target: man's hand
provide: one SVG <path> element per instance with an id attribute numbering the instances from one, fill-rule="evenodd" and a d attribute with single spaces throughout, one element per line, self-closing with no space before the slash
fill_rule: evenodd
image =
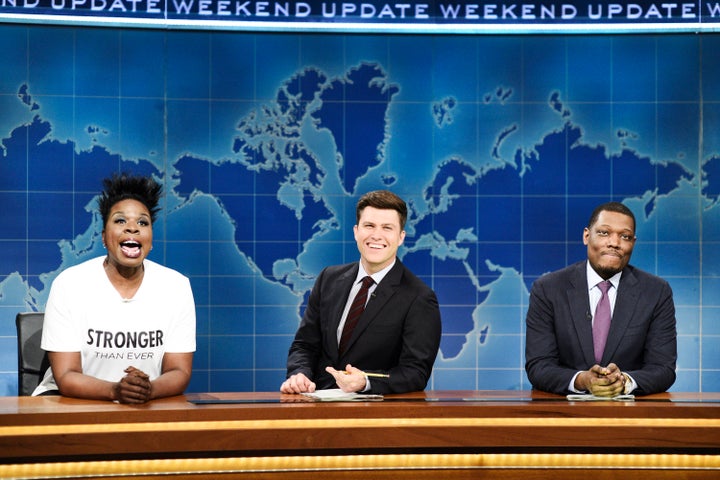
<path id="1" fill-rule="evenodd" d="M 324 369 L 334 377 L 339 388 L 344 392 L 355 392 L 364 390 L 366 386 L 366 378 L 363 372 L 349 364 L 348 363 L 344 371 L 340 371 L 329 366 Z"/>
<path id="2" fill-rule="evenodd" d="M 615 364 L 611 363 L 606 367 L 602 367 L 596 364 L 587 371 L 581 373 L 576 377 L 575 384 L 575 388 L 580 391 L 585 390 L 596 396 L 613 397 L 624 393 L 624 389 L 626 378 Z"/>
<path id="3" fill-rule="evenodd" d="M 151 397 L 152 385 L 147 374 L 137 368 L 130 366 L 123 371 L 127 374 L 114 386 L 116 400 L 121 403 L 132 404 L 139 404 L 147 402 Z"/>
<path id="4" fill-rule="evenodd" d="M 314 392 L 316 388 L 316 384 L 310 380 L 302 373 L 293 375 L 283 382 L 280 388 L 281 393 L 289 394 L 310 393 Z"/>

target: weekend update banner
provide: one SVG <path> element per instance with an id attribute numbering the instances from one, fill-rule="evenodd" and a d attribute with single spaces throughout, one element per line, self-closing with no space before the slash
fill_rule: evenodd
<path id="1" fill-rule="evenodd" d="M 284 30 L 389 31 L 443 33 L 525 33 L 564 32 L 569 33 L 715 31 L 720 27 L 720 1 L 683 2 L 613 1 L 515 2 L 511 1 L 399 0 L 335 1 L 325 0 L 5 0 L 0 0 L 0 22 L 47 23 L 71 23 L 158 28 L 190 28 Z"/>

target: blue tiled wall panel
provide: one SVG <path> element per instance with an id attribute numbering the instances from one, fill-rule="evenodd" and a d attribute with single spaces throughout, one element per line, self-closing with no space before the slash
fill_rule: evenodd
<path id="1" fill-rule="evenodd" d="M 715 347 L 720 337 L 720 85 L 720 37 L 708 34 L 491 36 L 203 32 L 7 24 L 0 33 L 0 67 L 0 248 L 0 395 L 13 395 L 17 389 L 14 317 L 18 311 L 43 310 L 52 280 L 61 270 L 103 253 L 96 199 L 103 178 L 119 170 L 153 175 L 164 184 L 162 210 L 154 228 L 154 248 L 149 258 L 189 276 L 197 309 L 197 349 L 189 391 L 276 391 L 285 374 L 286 357 L 316 275 L 326 266 L 359 259 L 353 232 L 356 199 L 367 190 L 387 187 L 406 198 L 410 209 L 400 259 L 437 292 L 444 324 L 441 345 L 429 389 L 529 389 L 524 369 L 524 320 L 531 283 L 543 274 L 584 258 L 583 229 L 594 206 L 610 199 L 624 202 L 636 214 L 638 242 L 631 263 L 667 279 L 674 291 L 679 331 L 678 379 L 673 391 L 720 391 L 720 358 Z"/>

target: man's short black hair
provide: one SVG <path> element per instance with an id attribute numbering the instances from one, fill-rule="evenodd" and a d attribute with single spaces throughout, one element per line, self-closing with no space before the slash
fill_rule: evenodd
<path id="1" fill-rule="evenodd" d="M 632 219 L 633 227 L 633 232 L 635 232 L 636 226 L 636 221 L 635 217 L 633 213 L 628 207 L 623 204 L 619 202 L 612 201 L 597 206 L 592 213 L 588 222 L 587 228 L 590 229 L 594 225 L 602 211 L 609 211 L 623 214 L 630 217 Z"/>

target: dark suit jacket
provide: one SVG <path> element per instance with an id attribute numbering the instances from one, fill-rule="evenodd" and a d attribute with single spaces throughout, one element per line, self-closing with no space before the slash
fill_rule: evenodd
<path id="1" fill-rule="evenodd" d="M 324 370 L 327 365 L 342 370 L 348 363 L 367 372 L 388 373 L 390 378 L 370 378 L 371 393 L 399 393 L 423 390 L 427 385 L 439 347 L 441 332 L 441 322 L 438 302 L 434 292 L 398 260 L 394 266 L 376 287 L 354 331 L 346 352 L 340 357 L 338 349 L 337 330 L 351 288 L 359 268 L 359 262 L 328 267 L 319 274 L 309 297 L 307 308 L 290 349 L 287 364 L 287 376 L 302 372 L 316 384 L 317 389 L 337 388 L 334 378 Z"/>
<path id="2" fill-rule="evenodd" d="M 568 387 L 573 376 L 579 371 L 588 369 L 595 364 L 593 351 L 592 328 L 586 274 L 586 260 L 542 276 L 532 285 L 526 323 L 526 372 L 534 388 L 560 394 L 570 393 Z M 628 265 L 623 271 L 619 285 L 608 338 L 601 365 L 616 364 L 621 370 L 634 378 L 639 387 L 632 393 L 640 395 L 666 391 L 674 383 L 677 353 L 675 310 L 670 286 L 665 280 Z"/>

